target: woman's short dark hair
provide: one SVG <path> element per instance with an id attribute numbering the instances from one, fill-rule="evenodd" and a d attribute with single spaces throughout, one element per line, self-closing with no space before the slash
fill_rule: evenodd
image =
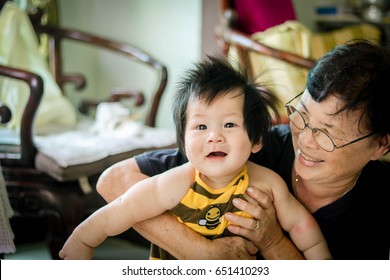
<path id="1" fill-rule="evenodd" d="M 244 117 L 244 124 L 250 140 L 252 144 L 259 144 L 268 131 L 272 123 L 273 118 L 278 118 L 279 116 L 277 109 L 280 104 L 279 99 L 272 93 L 249 79 L 247 69 L 234 64 L 230 62 L 226 58 L 219 56 L 207 56 L 200 62 L 195 64 L 193 68 L 187 71 L 178 84 L 177 91 L 173 103 L 173 115 L 176 128 L 177 142 L 180 149 L 184 152 L 184 145 L 185 131 L 187 116 L 188 102 L 192 100 L 202 100 L 209 104 L 217 98 L 235 92 L 239 95 L 244 95 L 244 108 L 242 108 Z"/>
<path id="2" fill-rule="evenodd" d="M 329 95 L 333 95 L 342 101 L 343 106 L 335 114 L 345 110 L 350 111 L 363 109 L 359 125 L 363 123 L 363 127 L 381 135 L 385 135 L 390 133 L 390 107 L 389 109 L 390 97 L 389 87 L 390 81 L 390 53 L 388 48 L 379 45 L 365 40 L 355 40 L 343 45 L 338 46 L 318 60 L 316 64 L 309 73 L 307 80 L 307 88 L 310 94 L 315 101 L 320 102 Z"/>

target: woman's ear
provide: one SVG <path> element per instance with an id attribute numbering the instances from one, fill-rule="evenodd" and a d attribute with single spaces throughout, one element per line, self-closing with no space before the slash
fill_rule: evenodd
<path id="1" fill-rule="evenodd" d="M 389 152 L 390 146 L 390 134 L 386 134 L 386 135 L 381 137 L 379 141 L 379 146 L 377 152 L 374 153 L 371 159 L 372 160 L 377 160 L 381 158 L 387 153 Z"/>

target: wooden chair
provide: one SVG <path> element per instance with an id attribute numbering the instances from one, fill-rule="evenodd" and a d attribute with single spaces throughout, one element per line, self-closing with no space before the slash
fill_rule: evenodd
<path id="1" fill-rule="evenodd" d="M 130 44 L 113 40 L 85 32 L 47 25 L 43 25 L 39 22 L 33 20 L 35 30 L 38 35 L 44 34 L 48 36 L 49 48 L 49 60 L 51 69 L 56 82 L 62 90 L 67 82 L 73 82 L 80 91 L 86 86 L 86 78 L 80 74 L 65 74 L 63 70 L 63 44 L 70 41 L 109 52 L 135 64 L 145 66 L 156 72 L 155 90 L 150 99 L 143 92 L 130 90 L 114 90 L 107 99 L 102 100 L 108 102 L 117 102 L 124 99 L 135 99 L 134 107 L 147 107 L 144 121 L 145 137 L 150 133 L 154 139 L 139 139 L 143 142 L 154 141 L 148 146 L 143 145 L 137 148 L 122 149 L 117 154 L 108 154 L 93 162 L 82 163 L 64 167 L 57 163 L 55 159 L 42 152 L 38 146 L 34 125 L 39 107 L 41 106 L 44 94 L 44 80 L 39 74 L 6 65 L 0 65 L 0 77 L 18 80 L 28 86 L 29 95 L 21 117 L 20 130 L 11 135 L 16 135 L 20 138 L 17 144 L 3 143 L 9 131 L 4 127 L 13 117 L 13 109 L 0 100 L 0 119 L 1 125 L 0 135 L 0 161 L 9 197 L 15 213 L 14 221 L 20 221 L 15 233 L 16 238 L 31 235 L 37 228 L 33 225 L 39 221 L 43 224 L 49 249 L 53 259 L 57 259 L 59 251 L 66 239 L 77 225 L 95 210 L 105 204 L 104 200 L 97 194 L 95 187 L 99 175 L 109 166 L 116 162 L 150 149 L 175 146 L 175 138 L 174 133 L 155 127 L 158 108 L 167 83 L 167 68 L 157 59 L 140 49 Z M 94 100 L 88 100 L 81 103 L 80 110 L 85 113 L 92 107 L 100 104 Z M 137 240 L 144 244 L 144 239 Z M 164 135 L 160 140 L 158 135 Z"/>

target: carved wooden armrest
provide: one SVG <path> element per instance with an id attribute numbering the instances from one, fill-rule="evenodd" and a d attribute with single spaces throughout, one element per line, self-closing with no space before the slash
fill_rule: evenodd
<path id="1" fill-rule="evenodd" d="M 58 83 L 62 86 L 66 83 L 70 82 L 74 84 L 77 90 L 81 90 L 85 88 L 87 83 L 86 84 L 86 79 L 84 75 L 80 74 L 69 74 L 59 77 Z"/>
<path id="2" fill-rule="evenodd" d="M 11 111 L 7 106 L 0 103 L 0 123 L 3 124 L 7 123 L 11 120 L 12 116 L 12 112 Z"/>
<path id="3" fill-rule="evenodd" d="M 16 68 L 0 65 L 0 75 L 23 81 L 28 85 L 30 92 L 21 120 L 20 135 L 20 147 L 17 152 L 7 152 L 0 151 L 0 159 L 8 165 L 20 165 L 25 166 L 32 165 L 34 161 L 34 157 L 36 152 L 36 148 L 33 142 L 33 129 L 34 119 L 43 94 L 44 85 L 43 80 L 40 76 L 34 73 Z"/>

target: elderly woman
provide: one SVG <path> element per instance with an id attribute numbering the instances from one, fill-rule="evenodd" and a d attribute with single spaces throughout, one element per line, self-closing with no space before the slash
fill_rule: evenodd
<path id="1" fill-rule="evenodd" d="M 272 128 L 261 152 L 252 155 L 251 160 L 274 170 L 284 178 L 291 192 L 312 214 L 320 226 L 334 259 L 389 259 L 390 230 L 388 226 L 389 216 L 389 189 L 390 164 L 379 160 L 390 151 L 390 95 L 387 90 L 390 76 L 390 50 L 363 40 L 337 47 L 319 60 L 308 76 L 306 90 L 286 104 L 291 124 Z M 254 258 L 253 253 L 257 250 L 264 259 L 302 259 L 302 255 L 282 230 L 275 216 L 275 210 L 270 197 L 251 187 L 246 192 L 258 203 L 238 199 L 234 201 L 236 207 L 251 214 L 262 226 L 254 228 L 254 220 L 229 213 L 224 216 L 233 223 L 229 228 L 231 232 L 245 237 L 228 237 L 211 241 L 197 234 L 177 221 L 167 213 L 136 225 L 135 229 L 152 242 L 167 250 L 178 259 L 223 259 Z M 101 176 L 98 185 L 98 191 L 108 201 L 113 200 L 137 181 L 184 163 L 188 160 L 177 150 L 160 150 L 143 154 L 114 165 Z M 188 246 L 197 241 L 197 247 Z"/>

